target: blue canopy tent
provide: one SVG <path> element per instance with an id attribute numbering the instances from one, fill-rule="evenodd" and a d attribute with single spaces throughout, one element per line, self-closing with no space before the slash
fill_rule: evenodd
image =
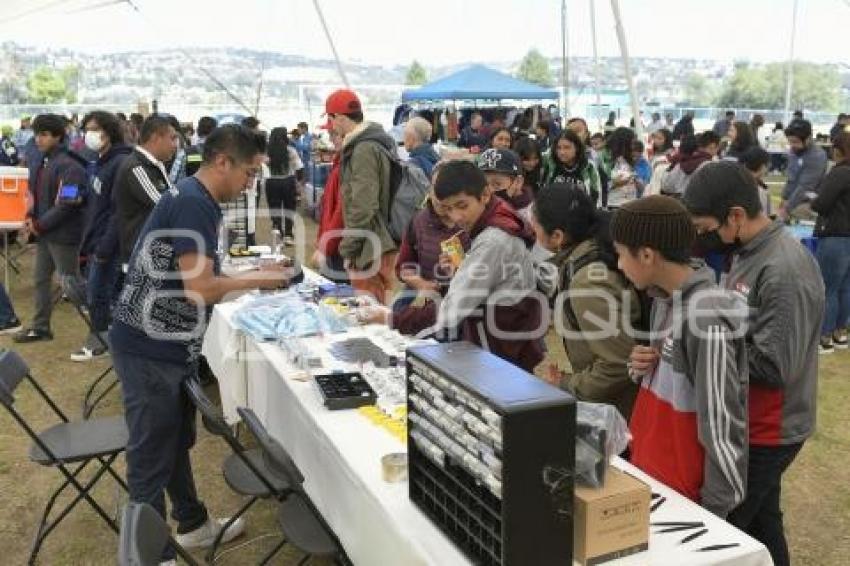
<path id="1" fill-rule="evenodd" d="M 415 102 L 445 100 L 556 100 L 560 97 L 557 90 L 547 89 L 518 79 L 481 65 L 475 65 L 416 89 L 405 90 L 402 94 L 402 102 Z"/>

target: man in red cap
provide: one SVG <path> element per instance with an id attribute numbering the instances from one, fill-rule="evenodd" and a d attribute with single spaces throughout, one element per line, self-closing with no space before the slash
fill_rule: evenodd
<path id="1" fill-rule="evenodd" d="M 380 302 L 388 303 L 395 284 L 394 266 L 397 253 L 397 245 L 387 229 L 391 199 L 390 189 L 391 155 L 395 155 L 395 143 L 379 124 L 364 121 L 360 100 L 352 90 L 341 89 L 332 93 L 326 100 L 326 112 L 332 124 L 333 131 L 344 138 L 341 152 L 340 183 L 345 231 L 339 245 L 339 253 L 342 257 L 352 285 L 355 289 L 370 293 Z"/>

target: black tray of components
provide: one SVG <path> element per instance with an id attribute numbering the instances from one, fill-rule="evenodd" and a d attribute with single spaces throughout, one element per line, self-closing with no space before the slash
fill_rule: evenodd
<path id="1" fill-rule="evenodd" d="M 341 372 L 313 376 L 324 400 L 324 404 L 329 410 L 350 409 L 376 404 L 377 396 L 369 384 L 362 376 L 361 372 Z"/>

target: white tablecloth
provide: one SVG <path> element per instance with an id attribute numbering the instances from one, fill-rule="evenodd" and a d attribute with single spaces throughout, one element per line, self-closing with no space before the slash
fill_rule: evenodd
<path id="1" fill-rule="evenodd" d="M 219 380 L 223 406 L 229 411 L 241 404 L 255 411 L 273 436 L 285 446 L 306 477 L 306 490 L 339 538 L 351 560 L 358 565 L 406 565 L 431 564 L 440 566 L 470 564 L 466 557 L 409 501 L 407 483 L 389 484 L 382 480 L 380 460 L 384 454 L 406 451 L 406 446 L 355 411 L 329 411 L 324 408 L 319 392 L 312 383 L 292 378 L 299 373 L 276 344 L 260 344 L 235 332 L 228 322 L 235 305 L 225 304 L 215 308 L 203 350 Z M 695 565 L 762 566 L 772 564 L 765 546 L 619 459 L 615 465 L 647 482 L 653 491 L 666 497 L 667 501 L 651 516 L 653 521 L 704 521 L 710 532 L 690 544 L 681 546 L 677 543 L 688 533 L 651 534 L 649 551 L 607 563 L 613 566 L 652 565 Z M 739 542 L 739 548 L 696 554 L 695 547 Z M 355 333 L 370 333 L 369 329 L 357 329 Z"/>

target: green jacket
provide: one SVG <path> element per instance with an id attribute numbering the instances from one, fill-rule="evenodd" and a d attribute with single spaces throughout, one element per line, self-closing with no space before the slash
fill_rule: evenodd
<path id="1" fill-rule="evenodd" d="M 379 124 L 365 122 L 346 136 L 341 153 L 341 194 L 345 233 L 340 243 L 339 251 L 342 258 L 351 260 L 357 270 L 367 270 L 374 261 L 380 261 L 381 256 L 398 248 L 387 228 L 389 218 L 391 165 L 387 152 L 394 154 L 396 145 Z M 363 232 L 374 234 L 377 238 L 365 236 Z"/>
<path id="2" fill-rule="evenodd" d="M 593 163 L 589 159 L 579 174 L 585 190 L 593 202 L 598 205 L 598 201 L 601 190 L 601 184 L 599 174 Z M 543 169 L 541 177 L 542 181 L 541 186 L 545 186 L 556 181 L 559 176 L 563 174 L 563 166 L 557 163 L 553 155 L 554 148 L 544 156 Z"/>
<path id="3" fill-rule="evenodd" d="M 639 388 L 628 375 L 627 362 L 635 342 L 622 326 L 623 292 L 631 293 L 630 306 L 632 325 L 636 327 L 640 317 L 640 306 L 638 298 L 621 273 L 610 270 L 603 262 L 597 261 L 580 268 L 569 280 L 569 297 L 562 297 L 556 304 L 555 318 L 561 317 L 561 323 L 555 327 L 569 330 L 562 340 L 573 371 L 561 380 L 561 387 L 573 393 L 580 401 L 613 404 L 628 421 Z M 552 260 L 559 268 L 559 292 L 564 293 L 563 285 L 565 272 L 571 264 L 587 254 L 596 252 L 597 246 L 593 240 L 587 240 L 570 249 L 561 251 Z M 584 334 L 600 333 L 607 326 L 615 327 L 615 336 L 594 338 Z M 575 317 L 567 316 L 567 299 Z M 580 332 L 581 336 L 569 336 Z M 598 324 L 594 320 L 606 321 Z M 611 303 L 615 312 L 611 313 Z"/>

